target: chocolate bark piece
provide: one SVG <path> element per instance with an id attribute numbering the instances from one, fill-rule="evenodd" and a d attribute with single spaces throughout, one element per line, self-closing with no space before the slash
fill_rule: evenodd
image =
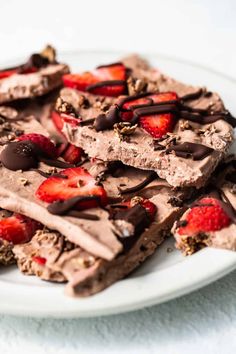
<path id="1" fill-rule="evenodd" d="M 123 61 L 132 69 L 131 76 L 142 78 L 155 82 L 155 86 L 154 90 L 163 91 L 176 91 L 180 97 L 185 96 L 185 105 L 187 105 L 189 110 L 185 117 L 178 120 L 175 126 L 174 131 L 170 134 L 168 139 L 164 139 L 159 142 L 159 149 L 154 148 L 153 139 L 149 134 L 139 127 L 135 129 L 134 133 L 130 135 L 128 139 L 122 139 L 114 133 L 113 129 L 98 131 L 93 127 L 93 123 L 73 126 L 68 123 L 64 124 L 63 132 L 71 143 L 83 148 L 88 155 L 106 161 L 113 161 L 117 160 L 121 161 L 125 164 L 138 168 L 156 171 L 160 177 L 167 180 L 169 184 L 175 187 L 180 186 L 194 186 L 198 188 L 204 185 L 212 172 L 220 161 L 225 155 L 229 148 L 233 139 L 233 128 L 224 118 L 209 124 L 198 123 L 187 120 L 191 112 L 191 108 L 214 112 L 225 111 L 224 106 L 219 96 L 215 93 L 208 93 L 198 87 L 192 87 L 176 81 L 157 71 L 151 68 L 135 57 Z M 104 112 L 98 109 L 94 109 L 93 104 L 87 110 L 79 108 L 77 103 L 83 93 L 69 88 L 65 88 L 61 90 L 60 97 L 64 100 L 72 105 L 77 107 L 78 111 L 84 122 L 89 119 L 97 117 L 104 118 Z M 193 160 L 191 153 L 184 157 L 177 156 L 170 148 L 175 142 L 178 144 L 193 143 L 208 148 L 213 149 L 199 160 Z M 100 100 L 99 96 L 90 95 L 86 93 L 88 100 Z M 110 102 L 116 102 L 113 97 Z M 170 135 L 172 136 L 172 144 L 170 141 Z"/>
<path id="2" fill-rule="evenodd" d="M 70 71 L 66 64 L 49 64 L 48 66 L 40 68 L 38 72 L 27 74 L 15 74 L 7 78 L 0 80 L 0 104 L 4 103 L 9 102 L 16 100 L 36 97 L 41 96 L 61 86 L 62 84 L 62 76 Z"/>
<path id="3" fill-rule="evenodd" d="M 34 169 L 29 171 L 12 171 L 2 166 L 0 168 L 1 175 L 0 196 L 0 205 L 2 208 L 21 213 L 34 219 L 39 221 L 49 228 L 56 230 L 64 235 L 72 242 L 80 246 L 89 252 L 108 260 L 113 259 L 123 248 L 123 244 L 116 238 L 116 225 L 109 218 L 109 211 L 99 208 L 90 209 L 89 214 L 96 216 L 100 220 L 86 220 L 79 218 L 68 216 L 60 216 L 51 214 L 47 209 L 47 204 L 40 201 L 35 197 L 35 192 L 44 179 L 49 168 L 44 162 L 38 162 L 38 168 L 43 174 Z M 139 184 L 144 178 L 144 172 L 125 168 L 120 177 L 110 177 L 105 179 L 104 186 L 110 198 L 121 200 L 120 191 L 120 187 L 125 184 L 129 187 L 135 184 Z M 19 121 L 12 123 L 13 127 L 16 123 L 25 133 L 36 132 L 46 135 L 46 133 L 39 123 L 34 120 L 27 119 L 24 121 Z M 93 163 L 85 167 L 96 177 L 100 177 L 101 172 L 105 170 L 106 174 L 107 167 L 101 167 L 102 162 L 97 164 Z M 160 180 L 155 180 L 142 191 L 140 191 L 140 195 L 148 194 L 151 189 L 154 193 L 159 192 L 160 186 Z M 27 179 L 27 184 L 22 187 L 21 178 Z M 131 192 L 126 198 L 133 196 Z M 118 230 L 124 234 L 126 230 Z M 3 145 L 0 150 L 6 149 Z M 169 196 L 169 186 L 167 193 Z M 130 183 L 128 183 L 130 177 Z"/>
<path id="4" fill-rule="evenodd" d="M 155 196 L 150 199 L 157 207 L 158 209 L 154 222 L 137 237 L 126 237 L 123 241 L 125 246 L 123 252 L 116 256 L 113 260 L 109 261 L 97 257 L 78 246 L 70 243 L 66 246 L 66 240 L 61 234 L 46 230 L 39 231 L 28 244 L 14 246 L 14 252 L 18 265 L 21 271 L 26 274 L 34 274 L 45 280 L 55 281 L 59 282 L 64 281 L 68 281 L 66 288 L 66 293 L 71 296 L 88 296 L 97 293 L 127 275 L 141 264 L 146 258 L 150 256 L 169 234 L 170 228 L 174 221 L 184 210 L 178 207 L 172 207 L 168 202 L 169 198 L 169 194 L 174 195 L 170 188 L 165 186 L 158 192 L 153 190 L 153 185 L 151 189 Z M 46 262 L 41 262 L 43 258 Z M 149 196 L 151 192 L 149 189 Z"/>
<path id="5" fill-rule="evenodd" d="M 180 226 L 186 226 L 186 217 L 190 211 L 198 202 L 194 202 L 190 207 L 183 215 L 180 220 L 175 223 L 172 229 L 172 232 L 176 240 L 176 247 L 182 251 L 185 255 L 189 255 L 207 246 L 217 248 L 227 249 L 229 250 L 236 251 L 236 191 L 235 185 L 236 165 L 235 160 L 232 160 L 221 164 L 218 168 L 216 172 L 211 178 L 211 184 L 203 194 L 205 196 L 211 196 L 219 200 L 222 207 L 225 212 L 231 220 L 228 226 L 216 231 L 204 232 L 200 232 L 195 235 L 180 235 L 178 231 Z"/>

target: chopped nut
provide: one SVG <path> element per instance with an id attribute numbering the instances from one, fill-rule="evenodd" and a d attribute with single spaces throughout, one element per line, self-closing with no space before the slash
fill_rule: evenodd
<path id="1" fill-rule="evenodd" d="M 44 56 L 43 57 L 48 59 L 50 63 L 54 63 L 56 58 L 56 51 L 51 45 L 47 45 L 40 54 L 42 55 L 40 56 Z"/>
<path id="2" fill-rule="evenodd" d="M 180 121 L 180 129 L 181 131 L 188 130 L 192 129 L 192 127 L 189 123 L 189 122 L 185 120 L 186 121 Z"/>
<path id="3" fill-rule="evenodd" d="M 143 198 L 139 196 L 136 196 L 132 198 L 130 202 L 131 207 L 136 206 L 134 205 L 140 204 L 143 200 Z"/>
<path id="4" fill-rule="evenodd" d="M 56 100 L 55 108 L 59 113 L 63 113 L 72 115 L 76 117 L 78 116 L 76 111 L 74 107 L 69 103 L 65 101 L 60 97 L 58 97 L 57 102 Z"/>
<path id="5" fill-rule="evenodd" d="M 129 77 L 127 81 L 128 91 L 129 95 L 136 95 L 141 93 L 144 92 L 145 89 L 147 85 L 147 83 L 145 79 L 136 79 Z"/>
<path id="6" fill-rule="evenodd" d="M 21 177 L 20 176 L 19 181 L 23 186 L 29 185 L 29 182 L 27 178 Z"/>
<path id="7" fill-rule="evenodd" d="M 136 124 L 132 126 L 131 123 L 127 122 L 119 122 L 121 123 L 116 123 L 114 126 L 114 131 L 118 136 L 121 139 L 119 140 L 123 140 L 125 136 L 128 136 L 134 133 L 135 129 L 137 128 L 137 124 Z"/>
<path id="8" fill-rule="evenodd" d="M 80 95 L 79 98 L 78 103 L 79 107 L 84 108 L 86 109 L 90 107 L 90 103 L 88 99 L 83 95 Z"/>
<path id="9" fill-rule="evenodd" d="M 52 167 L 48 169 L 47 169 L 46 173 L 50 174 L 54 174 L 58 172 L 58 171 L 56 167 Z"/>
<path id="10" fill-rule="evenodd" d="M 73 259 L 72 261 L 74 264 L 79 266 L 85 268 L 91 267 L 95 262 L 95 258 L 92 256 L 87 257 L 89 258 L 81 258 L 83 257 Z"/>

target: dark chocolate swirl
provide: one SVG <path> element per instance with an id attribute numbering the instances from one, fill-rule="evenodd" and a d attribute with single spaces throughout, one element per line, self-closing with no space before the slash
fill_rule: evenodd
<path id="1" fill-rule="evenodd" d="M 166 153 L 170 153 L 174 151 L 176 156 L 180 157 L 185 158 L 191 157 L 194 160 L 201 160 L 208 156 L 209 155 L 215 150 L 207 146 L 200 144 L 192 143 L 188 142 L 184 142 L 184 143 L 176 145 L 171 146 L 170 148 L 166 149 Z"/>

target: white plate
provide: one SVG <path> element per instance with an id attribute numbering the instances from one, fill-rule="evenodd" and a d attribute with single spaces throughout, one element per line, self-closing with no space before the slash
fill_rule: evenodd
<path id="1" fill-rule="evenodd" d="M 89 298 L 81 299 L 74 299 L 66 297 L 63 293 L 64 285 L 51 284 L 32 277 L 24 276 L 14 267 L 0 269 L 0 313 L 37 317 L 60 317 L 64 318 L 81 317 L 87 317 L 120 313 L 160 303 L 190 292 L 214 281 L 236 268 L 236 253 L 223 250 L 205 249 L 190 257 L 184 258 L 173 246 L 173 240 L 167 240 L 150 259 L 129 277 L 118 282 L 104 291 Z M 158 55 L 146 55 L 153 65 L 176 78 L 185 82 L 200 85 L 204 84 L 211 90 L 216 90 L 221 94 L 228 108 L 235 114 L 236 110 L 235 94 L 236 82 L 209 69 L 192 64 Z M 119 59 L 124 53 L 96 52 L 73 52 L 61 54 L 60 58 L 71 65 L 73 71 L 91 68 L 99 64 L 108 63 Z M 173 252 L 166 252 L 170 247 Z"/>

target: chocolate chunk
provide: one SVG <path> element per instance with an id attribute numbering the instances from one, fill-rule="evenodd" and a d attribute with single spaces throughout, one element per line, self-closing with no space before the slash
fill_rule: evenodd
<path id="1" fill-rule="evenodd" d="M 201 160 L 208 156 L 209 155 L 214 151 L 213 149 L 207 146 L 200 144 L 186 142 L 181 144 L 172 146 L 166 150 L 166 153 L 170 153 L 174 151 L 176 155 L 176 156 L 180 157 L 185 158 L 191 157 L 194 160 Z"/>
<path id="2" fill-rule="evenodd" d="M 114 124 L 119 122 L 119 107 L 116 105 L 115 105 L 110 108 L 110 110 L 106 113 L 108 114 L 101 114 L 95 119 L 94 126 L 96 131 L 101 131 L 113 128 Z"/>
<path id="3" fill-rule="evenodd" d="M 119 210 L 115 210 L 115 211 L 112 218 L 115 220 L 123 220 L 133 225 L 135 230 L 135 234 L 137 234 L 143 231 L 150 223 L 150 219 L 145 209 L 140 204 L 136 204 L 136 205 L 130 208 Z"/>
<path id="4" fill-rule="evenodd" d="M 28 170 L 31 168 L 37 167 L 38 163 L 38 150 L 35 144 L 34 144 L 30 141 L 21 141 L 17 142 L 13 142 L 7 145 L 2 152 L 0 156 L 0 159 L 3 165 L 7 168 L 14 171 L 19 170 Z"/>

